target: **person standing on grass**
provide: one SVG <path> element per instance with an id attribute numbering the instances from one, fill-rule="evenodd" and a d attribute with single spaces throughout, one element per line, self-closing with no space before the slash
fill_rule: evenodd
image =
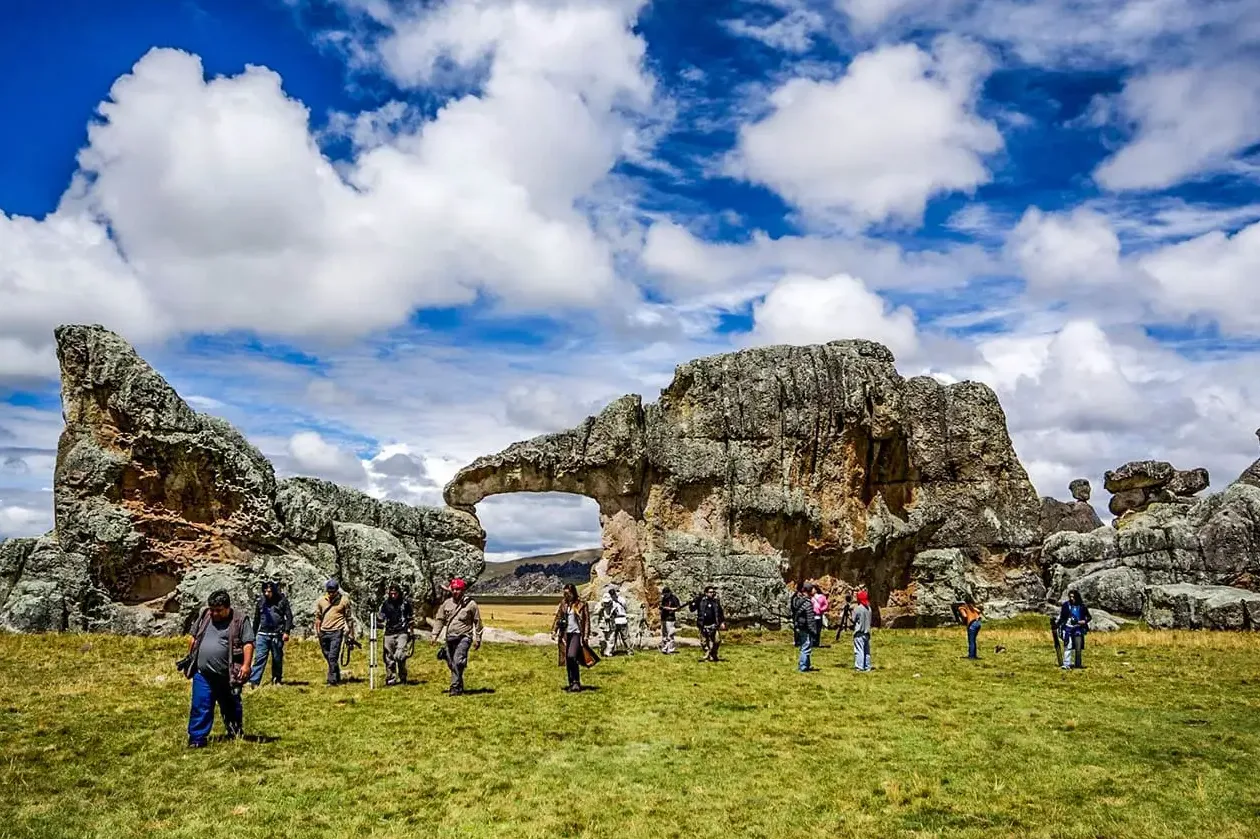
<path id="1" fill-rule="evenodd" d="M 714 586 L 708 585 L 702 595 L 689 603 L 689 608 L 697 613 L 697 623 L 706 655 L 700 660 L 718 662 L 718 652 L 721 640 L 720 633 L 725 630 L 724 611 Z"/>
<path id="2" fill-rule="evenodd" d="M 812 584 L 813 592 L 811 601 L 814 617 L 814 624 L 812 632 L 812 642 L 811 647 L 815 649 L 821 647 L 821 637 L 825 616 L 829 606 L 829 600 L 819 584 Z"/>
<path id="3" fill-rule="evenodd" d="M 981 625 L 981 611 L 974 603 L 969 595 L 958 608 L 959 615 L 967 628 L 968 654 L 968 659 L 978 659 L 977 640 Z"/>
<path id="4" fill-rule="evenodd" d="M 853 641 L 855 661 L 855 669 L 860 672 L 871 671 L 871 630 L 872 614 L 869 604 L 869 593 L 864 589 L 859 589 L 856 594 L 858 605 L 853 611 L 852 619 L 853 625 Z"/>
<path id="5" fill-rule="evenodd" d="M 614 655 L 619 641 L 627 654 L 632 654 L 627 636 L 628 628 L 628 611 L 625 601 L 621 599 L 618 591 L 615 587 L 610 587 L 607 594 L 607 612 L 610 622 L 611 630 L 606 637 L 604 653 L 606 657 Z"/>
<path id="6" fill-rule="evenodd" d="M 385 686 L 406 684 L 408 649 L 414 630 L 414 617 L 412 603 L 403 596 L 403 592 L 398 584 L 392 583 L 388 586 L 386 599 L 380 607 L 378 618 L 383 634 L 383 655 L 387 676 Z"/>
<path id="7" fill-rule="evenodd" d="M 1064 651 L 1062 669 L 1084 668 L 1082 660 L 1085 637 L 1089 629 L 1089 624 L 1092 618 L 1088 608 L 1084 603 L 1078 591 L 1073 589 L 1068 593 L 1068 597 L 1061 605 L 1058 624 L 1064 643 Z"/>
<path id="8" fill-rule="evenodd" d="M 852 592 L 846 592 L 844 600 L 844 604 L 841 615 L 836 628 L 836 632 L 835 641 L 838 643 L 843 632 L 849 628 L 853 606 L 853 596 Z"/>
<path id="9" fill-rule="evenodd" d="M 682 607 L 679 599 L 667 585 L 662 590 L 662 595 L 660 603 L 660 612 L 662 628 L 662 638 L 661 653 L 666 654 L 676 654 L 677 611 Z"/>
<path id="10" fill-rule="evenodd" d="M 255 638 L 250 619 L 240 612 L 232 609 L 229 594 L 224 590 L 218 590 L 209 595 L 207 608 L 202 611 L 194 627 L 189 646 L 189 662 L 193 669 L 188 731 L 188 747 L 193 748 L 206 747 L 214 720 L 214 707 L 218 705 L 228 739 L 240 737 L 243 732 L 243 715 L 241 689 L 251 671 Z"/>
<path id="11" fill-rule="evenodd" d="M 808 672 L 812 669 L 811 662 L 815 625 L 812 595 L 813 585 L 806 582 L 800 589 L 793 593 L 789 606 L 789 616 L 794 635 L 794 644 L 799 648 L 798 667 L 799 672 Z"/>
<path id="12" fill-rule="evenodd" d="M 257 688 L 260 684 L 269 656 L 271 660 L 271 684 L 281 684 L 283 679 L 283 663 L 284 651 L 294 624 L 294 620 L 289 600 L 281 591 L 278 581 L 270 580 L 262 584 L 261 595 L 256 601 L 252 624 L 256 631 L 256 653 L 249 681 L 251 688 Z"/>
<path id="13" fill-rule="evenodd" d="M 462 578 L 452 580 L 449 587 L 450 595 L 440 606 L 434 619 L 432 641 L 436 646 L 444 628 L 446 632 L 445 649 L 438 654 L 445 660 L 451 674 L 450 686 L 446 693 L 452 696 L 462 695 L 464 691 L 464 674 L 468 661 L 470 648 L 474 651 L 480 647 L 484 628 L 478 604 L 472 599 L 465 596 L 467 584 Z"/>
<path id="14" fill-rule="evenodd" d="M 563 588 L 563 596 L 553 620 L 552 638 L 558 642 L 558 659 L 560 665 L 566 667 L 567 681 L 566 692 L 578 692 L 582 691 L 581 678 L 581 668 L 590 633 L 590 619 L 589 606 L 579 598 L 576 588 L 573 584 L 566 584 Z"/>
<path id="15" fill-rule="evenodd" d="M 327 685 L 332 686 L 338 685 L 341 681 L 340 660 L 341 649 L 346 640 L 354 636 L 354 624 L 350 598 L 340 591 L 338 582 L 333 578 L 326 582 L 325 593 L 316 603 L 314 628 L 327 664 Z"/>

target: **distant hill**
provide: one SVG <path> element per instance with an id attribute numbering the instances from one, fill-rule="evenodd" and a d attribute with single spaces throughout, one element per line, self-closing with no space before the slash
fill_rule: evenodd
<path id="1" fill-rule="evenodd" d="M 515 594 L 557 592 L 566 583 L 582 584 L 590 581 L 590 567 L 601 557 L 601 549 L 593 548 L 552 554 L 525 557 L 505 562 L 488 562 L 482 575 L 479 579 L 477 588 L 483 593 Z"/>

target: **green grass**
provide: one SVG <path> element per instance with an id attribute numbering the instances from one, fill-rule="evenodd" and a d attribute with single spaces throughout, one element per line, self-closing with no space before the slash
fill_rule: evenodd
<path id="1" fill-rule="evenodd" d="M 1085 672 L 1054 670 L 1048 631 L 1017 627 L 984 629 L 984 659 L 966 662 L 961 630 L 876 632 L 874 673 L 854 674 L 844 646 L 818 651 L 815 674 L 795 673 L 793 648 L 768 635 L 725 646 L 722 664 L 701 665 L 693 649 L 668 659 L 650 652 L 603 662 L 585 676 L 599 690 L 568 696 L 552 649 L 487 645 L 474 655 L 467 686 L 495 691 L 452 699 L 441 694 L 446 673 L 425 646 L 412 665 L 417 685 L 368 693 L 366 682 L 326 690 L 315 645 L 291 644 L 288 678 L 310 684 L 263 689 L 246 696 L 246 729 L 266 742 L 218 743 L 195 753 L 184 749 L 188 685 L 172 668 L 180 642 L 86 636 L 0 637 L 0 837 L 562 837 L 931 837 L 1256 837 L 1260 831 L 1260 636 L 1129 631 L 1091 636 Z M 367 675 L 360 657 L 352 672 Z"/>

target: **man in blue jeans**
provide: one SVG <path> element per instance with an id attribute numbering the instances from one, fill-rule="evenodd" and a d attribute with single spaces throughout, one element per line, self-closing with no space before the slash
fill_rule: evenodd
<path id="1" fill-rule="evenodd" d="M 259 687 L 269 656 L 271 660 L 271 684 L 281 684 L 283 679 L 283 664 L 284 650 L 294 623 L 291 607 L 286 595 L 282 594 L 278 581 L 270 580 L 262 583 L 262 593 L 255 605 L 253 623 L 256 633 L 256 654 L 248 682 L 252 688 Z"/>
<path id="2" fill-rule="evenodd" d="M 214 719 L 214 707 L 218 705 L 229 740 L 242 735 L 243 713 L 240 691 L 251 669 L 255 637 L 250 621 L 238 610 L 232 610 L 228 592 L 219 589 L 210 595 L 207 609 L 203 610 L 194 627 L 189 652 L 193 662 L 192 690 L 188 727 L 188 747 L 195 748 L 206 747 Z"/>
<path id="3" fill-rule="evenodd" d="M 798 671 L 807 673 L 812 669 L 811 660 L 814 639 L 815 617 L 812 599 L 814 589 L 812 584 L 806 583 L 792 596 L 789 608 L 791 624 L 794 632 L 794 642 L 799 649 L 798 662 Z"/>

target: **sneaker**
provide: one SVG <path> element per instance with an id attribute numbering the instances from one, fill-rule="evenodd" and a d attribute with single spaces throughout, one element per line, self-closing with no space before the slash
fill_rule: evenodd
<path id="1" fill-rule="evenodd" d="M 385 684 L 387 686 L 394 686 L 400 683 L 396 678 L 390 677 L 386 679 Z"/>
<path id="2" fill-rule="evenodd" d="M 187 747 L 191 749 L 206 748 L 208 745 L 208 741 L 204 740 L 188 740 Z"/>

